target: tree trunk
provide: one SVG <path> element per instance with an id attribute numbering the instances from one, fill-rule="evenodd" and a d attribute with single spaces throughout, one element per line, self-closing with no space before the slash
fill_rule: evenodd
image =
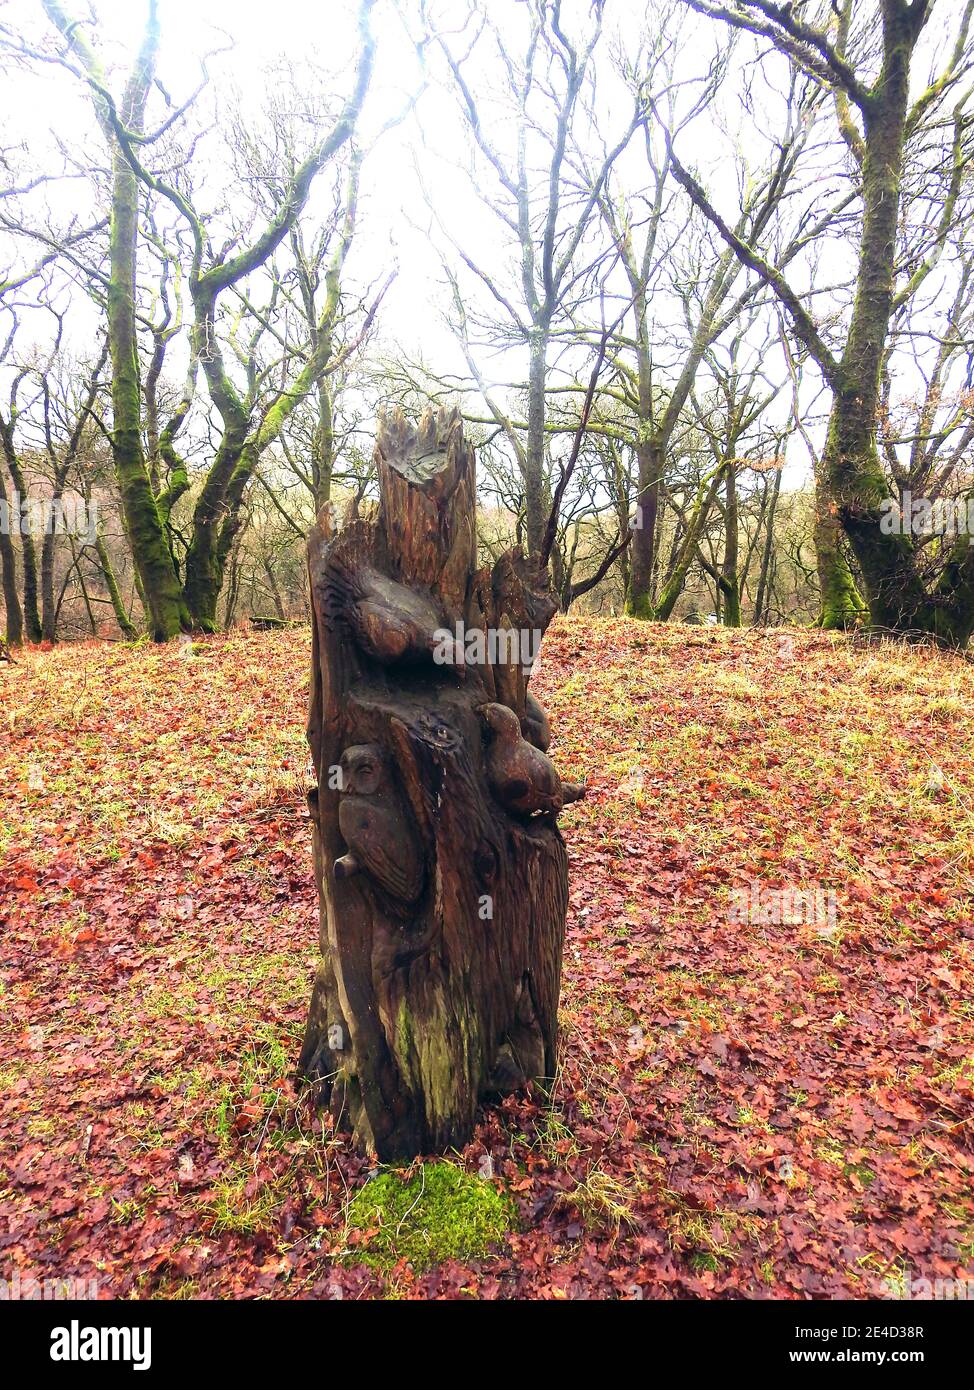
<path id="1" fill-rule="evenodd" d="M 535 326 L 531 335 L 528 390 L 527 435 L 524 466 L 524 484 L 528 554 L 530 559 L 535 560 L 540 554 L 547 517 L 545 502 L 545 398 L 548 334 L 547 326 Z"/>
<path id="2" fill-rule="evenodd" d="M 555 609 L 546 574 L 531 573 L 520 551 L 507 552 L 491 569 L 476 570 L 475 458 L 456 413 L 426 414 L 414 430 L 399 412 L 379 426 L 376 454 L 381 499 L 376 521 L 356 520 L 335 536 L 324 513 L 309 541 L 309 571 L 314 614 L 309 735 L 318 786 L 310 795 L 323 960 L 316 979 L 299 1069 L 323 1106 L 384 1162 L 467 1143 L 480 1099 L 555 1073 L 562 946 L 567 905 L 567 857 L 555 816 L 584 789 L 562 782 L 546 757 L 547 719 L 527 689 L 531 661 Z"/>
<path id="3" fill-rule="evenodd" d="M 836 507 L 831 501 L 823 479 L 821 465 L 815 469 L 815 509 L 813 536 L 820 590 L 821 607 L 817 625 L 826 630 L 841 630 L 855 626 L 868 616 L 866 606 L 857 589 L 845 551 L 844 535 Z"/>
<path id="4" fill-rule="evenodd" d="M 739 531 L 736 471 L 733 458 L 726 463 L 725 476 L 725 540 L 719 590 L 723 597 L 724 625 L 730 627 L 741 627 L 740 577 L 738 572 L 739 560 Z"/>
<path id="5" fill-rule="evenodd" d="M 633 289 L 636 327 L 638 425 L 639 431 L 636 444 L 638 491 L 632 538 L 632 567 L 626 598 L 626 610 L 632 617 L 651 618 L 660 482 L 664 471 L 667 436 L 654 428 L 654 401 L 652 377 L 652 355 L 645 288 L 633 266 L 630 270 L 630 283 Z M 663 423 L 663 431 L 674 428 L 676 412 L 667 410 Z"/>
<path id="6" fill-rule="evenodd" d="M 754 615 L 753 621 L 755 626 L 761 625 L 766 619 L 766 610 L 770 595 L 770 587 L 769 583 L 771 563 L 774 547 L 774 527 L 776 511 L 780 492 L 783 468 L 776 468 L 775 474 L 765 518 L 765 538 L 755 600 Z"/>
<path id="7" fill-rule="evenodd" d="M 184 594 L 194 628 L 214 633 L 217 628 L 217 610 L 223 582 L 223 564 L 218 554 L 221 524 L 228 512 L 227 492 L 247 441 L 249 414 L 226 371 L 217 333 L 215 293 L 203 286 L 196 289 L 195 307 L 197 319 L 193 330 L 210 393 L 223 422 L 223 434 L 194 508 L 191 536 L 185 563 Z"/>
<path id="8" fill-rule="evenodd" d="M 57 642 L 57 620 L 55 591 L 54 593 L 56 537 L 53 523 L 47 530 L 42 543 L 40 567 L 41 617 L 42 639 L 53 644 Z M 51 505 L 56 506 L 63 499 L 63 479 L 59 478 L 56 482 Z"/>
<path id="9" fill-rule="evenodd" d="M 99 564 L 102 570 L 117 623 L 127 641 L 135 641 L 138 637 L 138 631 L 128 615 L 125 607 L 106 545 L 102 536 L 99 533 L 96 537 L 95 546 Z"/>
<path id="10" fill-rule="evenodd" d="M 4 480 L 0 470 L 0 508 L 6 521 L 6 525 L 0 525 L 0 567 L 6 616 L 6 635 L 10 646 L 19 646 L 23 641 L 23 616 L 17 582 L 16 552 L 13 542 L 15 519 L 11 513 Z"/>
<path id="11" fill-rule="evenodd" d="M 323 377 L 317 385 L 318 419 L 314 437 L 313 480 L 315 492 L 315 508 L 318 513 L 331 499 L 332 479 L 335 459 L 334 416 L 329 381 Z"/>
<path id="12" fill-rule="evenodd" d="M 38 602 L 37 556 L 33 535 L 26 524 L 22 524 L 16 505 L 23 505 L 28 496 L 26 481 L 13 441 L 13 423 L 12 418 L 3 430 L 3 445 L 13 486 L 13 500 L 11 511 L 17 515 L 11 517 L 10 531 L 19 530 L 21 541 L 21 553 L 23 573 L 23 589 L 22 608 L 24 628 L 28 642 L 40 642 L 42 638 L 42 627 Z"/>
<path id="13" fill-rule="evenodd" d="M 881 374 L 894 304 L 897 236 L 909 95 L 911 57 L 922 22 L 920 8 L 900 4 L 884 7 L 882 67 L 871 112 L 867 115 L 862 170 L 863 223 L 853 309 L 822 460 L 825 480 L 862 575 L 873 625 L 901 632 L 919 628 L 936 634 L 952 645 L 965 643 L 974 620 L 957 622 L 957 612 L 948 612 L 949 605 L 930 601 L 918 571 L 914 546 L 908 537 L 884 532 L 882 524 L 883 504 L 891 495 L 877 447 L 877 425 L 881 396 Z M 823 585 L 823 620 L 829 617 L 831 597 Z M 839 574 L 840 595 L 846 576 Z"/>
<path id="14" fill-rule="evenodd" d="M 638 479 L 638 493 L 632 542 L 632 566 L 626 601 L 626 613 L 638 618 L 653 618 L 652 601 L 660 481 L 663 473 L 664 449 L 656 443 L 640 441 L 636 448 Z"/>
<path id="15" fill-rule="evenodd" d="M 723 470 L 717 469 L 710 478 L 700 485 L 694 504 L 689 523 L 674 563 L 659 599 L 652 612 L 653 620 L 663 622 L 668 621 L 685 585 L 688 573 L 697 551 L 697 547 L 719 486 Z"/>
<path id="16" fill-rule="evenodd" d="M 112 449 L 126 529 L 152 633 L 157 641 L 168 640 L 190 625 L 163 522 L 150 480 L 141 435 L 141 389 L 136 318 L 136 264 L 139 229 L 139 184 L 116 138 L 113 142 L 112 166 L 113 177 L 110 243 L 111 271 L 107 298 L 110 352 L 112 367 Z M 146 75 L 141 100 L 133 99 L 129 113 L 130 124 L 139 129 L 151 71 Z"/>

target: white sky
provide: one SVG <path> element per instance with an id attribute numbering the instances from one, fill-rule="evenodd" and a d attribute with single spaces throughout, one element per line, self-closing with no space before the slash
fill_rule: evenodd
<path id="1" fill-rule="evenodd" d="M 496 222 L 481 206 L 469 181 L 454 166 L 468 161 L 467 141 L 453 95 L 430 83 L 413 117 L 383 136 L 366 163 L 357 236 L 348 267 L 349 278 L 375 283 L 397 262 L 400 271 L 383 304 L 380 325 L 383 344 L 401 343 L 409 355 L 422 356 L 436 369 L 464 371 L 458 348 L 442 320 L 442 273 L 434 243 L 442 243 L 417 185 L 413 162 L 418 159 L 444 222 L 471 257 L 493 268 L 511 259 Z M 268 81 L 281 83 L 280 61 L 337 74 L 336 98 L 349 89 L 356 46 L 357 4 L 347 0 L 160 0 L 162 39 L 159 74 L 177 103 L 197 85 L 200 55 L 233 39 L 233 50 L 212 60 L 213 86 L 200 105 L 219 101 L 222 115 L 232 86 L 257 124 Z M 86 89 L 61 68 L 43 66 L 28 73 L 12 73 L 4 85 L 4 146 L 25 144 L 24 170 L 44 168 L 58 140 L 103 152 Z M 774 128 L 775 100 L 760 81 L 755 82 L 751 123 L 741 124 L 739 143 L 720 134 L 723 120 L 741 121 L 738 100 L 746 71 L 737 65 L 715 122 L 704 116 L 678 139 L 682 161 L 698 168 L 723 208 L 732 210 L 738 160 L 761 167 L 768 149 L 764 134 Z M 389 0 L 375 10 L 373 27 L 379 39 L 375 73 L 362 125 L 365 140 L 420 87 L 420 64 Z M 139 41 L 146 8 L 137 0 L 98 0 L 99 32 L 106 60 L 116 56 L 122 69 Z M 700 73 L 728 36 L 725 29 L 687 15 L 680 39 L 682 73 Z M 51 31 L 38 0 L 9 0 L 0 6 L 0 21 L 32 40 Z M 60 220 L 86 200 L 85 186 L 72 182 L 33 194 L 35 210 L 48 201 Z M 600 94 L 605 139 L 610 140 L 629 114 L 621 89 L 604 80 Z M 640 6 L 629 0 L 608 0 L 605 47 L 610 51 L 615 24 L 622 25 L 632 42 L 640 21 Z M 634 206 L 645 180 L 645 163 L 637 148 L 618 167 Z M 515 0 L 490 0 L 489 14 L 503 24 L 506 37 L 524 20 L 524 7 Z M 201 160 L 210 180 L 196 197 L 202 207 L 222 193 L 221 172 L 211 145 Z M 483 362 L 487 377 L 524 379 L 524 354 Z M 436 15 L 460 22 L 468 10 L 462 0 L 439 0 Z M 588 13 L 587 0 L 565 0 L 566 28 Z M 938 30 L 955 16 L 961 0 L 941 0 L 935 26 Z M 799 446 L 785 485 L 797 484 L 806 469 Z M 93 330 L 94 320 L 73 311 L 76 350 L 79 323 L 82 338 Z M 832 278 L 841 278 L 844 257 L 835 252 L 825 267 Z M 311 220 L 329 190 L 321 184 L 307 211 Z M 479 70 L 474 60 L 469 71 L 489 88 L 496 74 Z M 480 293 L 468 275 L 460 275 L 475 304 Z M 773 350 L 766 355 L 769 372 L 782 370 Z M 673 304 L 668 303 L 660 318 L 673 320 Z M 495 138 L 503 143 L 505 131 L 499 123 Z M 155 118 L 165 110 L 157 97 Z M 70 12 L 87 13 L 81 2 Z M 0 265 L 11 258 L 0 250 Z"/>

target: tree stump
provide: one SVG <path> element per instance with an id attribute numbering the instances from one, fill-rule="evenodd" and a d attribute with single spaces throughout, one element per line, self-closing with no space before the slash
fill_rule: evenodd
<path id="1" fill-rule="evenodd" d="M 546 574 L 532 574 L 519 550 L 506 552 L 490 570 L 477 567 L 475 455 L 456 412 L 426 413 L 414 429 L 399 411 L 380 422 L 375 453 L 381 499 L 373 518 L 354 517 L 336 534 L 324 513 L 309 540 L 309 572 L 314 615 L 309 736 L 318 787 L 309 795 L 320 911 L 320 962 L 298 1072 L 359 1144 L 385 1162 L 467 1143 L 480 1099 L 554 1075 L 562 950 L 567 904 L 567 856 L 555 817 L 585 789 L 562 781 L 547 757 L 548 720 L 527 686 L 541 636 L 556 610 Z"/>

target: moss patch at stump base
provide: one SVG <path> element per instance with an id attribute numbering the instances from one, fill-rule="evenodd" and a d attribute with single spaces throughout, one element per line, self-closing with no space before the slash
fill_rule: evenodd
<path id="1" fill-rule="evenodd" d="M 345 1258 L 383 1271 L 406 1259 L 417 1273 L 448 1259 L 467 1261 L 485 1258 L 517 1224 L 513 1200 L 486 1180 L 475 1176 L 450 1163 L 425 1164 L 408 1183 L 390 1171 L 369 1180 L 350 1202 L 347 1213 L 347 1232 L 362 1231 L 361 1242 Z"/>

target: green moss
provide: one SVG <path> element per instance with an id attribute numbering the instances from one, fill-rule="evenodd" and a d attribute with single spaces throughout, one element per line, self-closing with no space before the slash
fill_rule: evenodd
<path id="1" fill-rule="evenodd" d="M 641 593 L 639 594 L 630 594 L 627 599 L 625 610 L 628 616 L 643 620 L 652 621 L 656 618 L 651 598 L 648 594 Z"/>
<path id="2" fill-rule="evenodd" d="M 385 1271 L 406 1259 L 417 1273 L 447 1259 L 470 1261 L 485 1258 L 515 1225 L 514 1201 L 488 1181 L 469 1174 L 453 1164 L 442 1162 L 423 1165 L 416 1177 L 405 1183 L 393 1172 L 380 1173 L 357 1192 L 347 1208 L 347 1235 L 358 1242 L 345 1258 Z"/>

